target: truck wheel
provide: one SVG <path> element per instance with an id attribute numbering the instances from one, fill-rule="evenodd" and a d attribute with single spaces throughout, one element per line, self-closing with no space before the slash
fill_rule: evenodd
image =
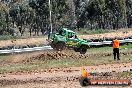
<path id="1" fill-rule="evenodd" d="M 57 51 L 61 51 L 64 50 L 65 46 L 65 44 L 63 43 L 57 43 L 55 46 Z"/>
<path id="2" fill-rule="evenodd" d="M 55 50 L 56 49 L 55 44 L 53 42 L 49 45 Z"/>
<path id="3" fill-rule="evenodd" d="M 82 48 L 81 46 L 79 50 L 80 54 L 85 54 L 87 51 L 87 47 L 86 46 L 82 46 Z"/>

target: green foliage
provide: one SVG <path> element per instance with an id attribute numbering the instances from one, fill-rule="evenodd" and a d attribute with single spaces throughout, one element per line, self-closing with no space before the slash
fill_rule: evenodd
<path id="1" fill-rule="evenodd" d="M 69 12 L 68 14 L 68 12 L 69 8 L 66 2 L 66 0 L 51 0 L 51 4 L 52 10 L 51 8 L 52 12 L 52 23 L 54 28 L 56 28 L 56 26 L 61 26 L 59 25 L 64 26 L 62 25 L 66 26 L 68 24 L 65 24 L 71 22 L 69 21 L 67 22 Z M 48 0 L 29 0 L 29 6 L 33 9 L 35 10 L 36 16 L 37 17 L 35 21 L 35 22 L 37 26 L 42 26 L 40 27 L 44 26 L 43 24 L 45 21 L 45 24 L 49 24 L 49 7 Z"/>
<path id="2" fill-rule="evenodd" d="M 0 11 L 0 34 L 4 34 L 6 31 L 6 24 L 4 16 L 5 16 L 4 11 Z"/>
<path id="3" fill-rule="evenodd" d="M 116 29 L 128 26 L 126 24 L 127 20 L 125 19 L 127 14 L 126 13 L 126 5 L 124 0 L 90 0 L 88 3 L 87 0 L 73 0 L 75 1 L 76 9 L 76 14 L 80 16 L 77 16 L 78 21 L 79 25 L 78 27 L 83 27 L 89 23 L 90 25 L 91 26 L 95 26 L 94 28 L 92 27 L 89 28 L 94 29 L 96 28 L 99 29 Z M 83 22 L 83 24 L 79 24 L 81 23 Z"/>
<path id="4" fill-rule="evenodd" d="M 55 30 L 61 27 L 66 27 L 75 29 L 77 26 L 78 30 L 80 28 L 86 28 L 90 30 L 94 29 L 94 30 L 103 29 L 117 29 L 121 28 L 132 27 L 132 0 L 51 0 L 52 14 L 52 18 L 53 30 Z M 49 32 L 50 27 L 49 14 L 49 0 L 26 0 L 11 2 L 7 0 L 8 1 L 0 2 L 0 34 L 6 34 L 13 35 L 13 34 L 9 32 L 10 28 L 15 28 L 22 34 L 20 35 L 24 35 L 25 29 L 29 29 L 30 34 L 35 31 L 35 35 L 41 31 L 43 35 L 45 32 Z M 86 31 L 88 30 L 83 30 Z"/>

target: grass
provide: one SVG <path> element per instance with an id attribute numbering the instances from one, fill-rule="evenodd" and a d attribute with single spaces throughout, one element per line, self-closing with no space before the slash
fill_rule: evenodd
<path id="1" fill-rule="evenodd" d="M 0 63 L 6 61 L 8 58 L 8 56 L 2 55 L 0 57 Z"/>
<path id="2" fill-rule="evenodd" d="M 132 48 L 132 44 L 129 43 L 129 44 L 121 46 L 121 49 L 131 49 Z"/>
<path id="3" fill-rule="evenodd" d="M 69 58 L 54 60 L 56 59 L 50 60 L 36 60 L 32 62 L 28 63 L 10 63 L 4 64 L 2 65 L 1 63 L 0 72 L 2 74 L 6 73 L 19 72 L 29 72 L 35 70 L 45 69 L 50 68 L 67 67 L 74 67 L 85 66 L 94 65 L 111 63 L 115 63 L 117 62 L 113 60 L 113 56 L 100 57 L 100 58 L 96 56 L 94 58 L 90 58 L 76 59 L 69 59 Z M 109 52 L 107 53 L 111 52 L 112 54 L 112 47 L 104 47 L 100 48 L 90 48 L 88 51 L 89 54 L 104 53 Z M 127 45 L 129 46 L 125 45 L 121 46 L 120 49 L 121 49 L 120 52 L 125 52 L 132 51 L 132 44 Z M 132 55 L 124 55 L 126 56 L 121 56 L 121 61 L 117 61 L 120 62 L 132 62 Z M 0 56 L 0 63 L 5 62 L 12 58 L 9 57 L 11 56 Z M 75 51 L 70 51 L 69 49 L 69 52 L 73 52 Z M 129 49 L 124 49 L 127 48 Z"/>
<path id="4" fill-rule="evenodd" d="M 5 40 L 18 39 L 23 39 L 23 37 L 14 36 L 8 35 L 0 35 L 0 40 Z"/>
<path id="5" fill-rule="evenodd" d="M 0 73 L 2 74 L 6 73 L 19 72 L 29 72 L 35 70 L 44 69 L 51 68 L 66 67 L 74 67 L 85 66 L 94 65 L 111 63 L 115 62 L 111 56 L 107 56 L 109 57 L 105 57 L 97 58 L 99 57 L 94 58 L 90 58 L 78 59 L 70 59 L 66 58 L 68 59 L 53 60 L 44 60 L 46 61 L 37 60 L 32 63 L 28 63 L 24 64 L 25 63 L 10 64 L 6 64 L 0 67 Z M 121 59 L 122 60 L 118 62 L 131 62 L 132 60 L 131 58 L 132 56 L 122 56 Z"/>
<path id="6" fill-rule="evenodd" d="M 96 48 L 92 48 L 88 49 L 88 53 L 92 54 L 93 52 L 93 54 L 96 53 L 108 53 L 113 52 L 112 49 L 113 49 L 112 46 L 113 45 L 109 46 Z M 119 50 L 120 48 L 120 52 L 126 51 L 127 52 L 131 50 L 132 50 L 132 44 L 127 44 L 129 45 L 124 45 L 120 46 Z"/>
<path id="7" fill-rule="evenodd" d="M 115 74 L 118 76 L 116 77 L 123 78 L 132 78 L 132 71 L 128 72 L 122 72 Z"/>

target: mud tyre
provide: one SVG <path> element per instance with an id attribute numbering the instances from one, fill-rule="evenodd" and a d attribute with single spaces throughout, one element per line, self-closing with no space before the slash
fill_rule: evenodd
<path id="1" fill-rule="evenodd" d="M 65 49 L 65 43 L 62 43 L 60 42 L 55 45 L 55 49 L 58 51 L 61 51 Z"/>
<path id="2" fill-rule="evenodd" d="M 55 44 L 53 42 L 49 45 L 55 50 L 56 50 Z"/>
<path id="3" fill-rule="evenodd" d="M 81 46 L 79 50 L 80 54 L 85 54 L 87 51 L 87 47 L 85 46 Z"/>

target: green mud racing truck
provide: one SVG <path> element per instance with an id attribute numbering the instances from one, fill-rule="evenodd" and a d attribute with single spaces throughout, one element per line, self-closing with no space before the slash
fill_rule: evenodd
<path id="1" fill-rule="evenodd" d="M 74 49 L 75 52 L 80 52 L 80 54 L 85 54 L 86 53 L 88 48 L 89 48 L 89 44 L 86 40 L 82 40 L 77 37 L 75 32 L 71 30 L 70 30 L 67 28 L 62 28 L 56 33 L 49 33 L 48 38 L 49 45 L 55 50 L 60 51 L 64 50 L 66 48 Z"/>

